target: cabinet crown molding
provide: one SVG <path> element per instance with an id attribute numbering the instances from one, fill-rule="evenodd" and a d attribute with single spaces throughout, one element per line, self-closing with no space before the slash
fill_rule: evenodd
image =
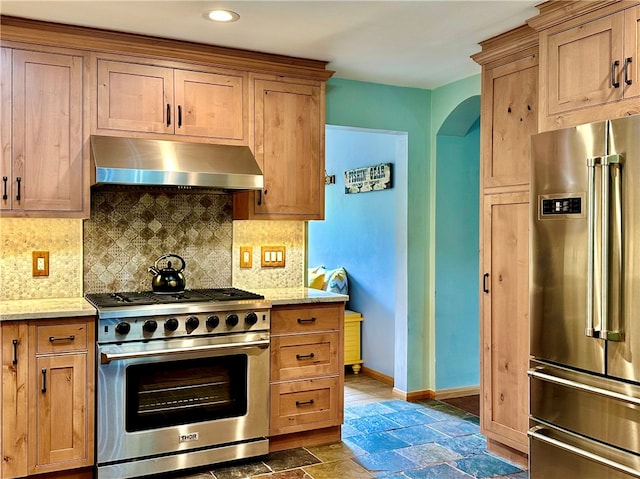
<path id="1" fill-rule="evenodd" d="M 524 52 L 528 54 L 530 49 L 538 47 L 538 33 L 527 25 L 523 25 L 485 40 L 479 43 L 482 49 L 482 51 L 470 56 L 477 64 L 485 65 L 508 56 Z"/>
<path id="2" fill-rule="evenodd" d="M 539 10 L 539 14 L 527 20 L 527 24 L 532 28 L 539 32 L 568 22 L 577 18 L 605 8 L 608 10 L 602 10 L 602 15 L 606 15 L 611 13 L 638 5 L 640 5 L 640 2 L 623 0 L 599 0 L 595 1 L 575 0 L 550 0 L 536 6 Z"/>
<path id="3" fill-rule="evenodd" d="M 97 52 L 135 55 L 199 63 L 203 65 L 216 65 L 250 71 L 294 76 L 326 81 L 336 72 L 326 69 L 327 61 L 300 58 L 177 40 L 77 26 L 0 15 L 1 40 L 71 48 Z"/>

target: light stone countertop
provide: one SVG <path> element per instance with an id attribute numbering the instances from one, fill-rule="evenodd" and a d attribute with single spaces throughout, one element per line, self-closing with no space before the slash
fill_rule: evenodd
<path id="1" fill-rule="evenodd" d="M 0 321 L 37 319 L 52 319 L 68 317 L 96 316 L 96 309 L 82 297 L 75 297 L 73 298 L 56 298 L 38 299 L 10 300 L 0 301 Z"/>
<path id="2" fill-rule="evenodd" d="M 259 294 L 264 295 L 265 299 L 271 300 L 272 305 L 307 304 L 333 302 L 345 302 L 349 299 L 348 295 L 339 294 L 311 288 L 301 287 L 295 288 L 279 288 L 257 289 L 252 289 L 252 292 Z"/>

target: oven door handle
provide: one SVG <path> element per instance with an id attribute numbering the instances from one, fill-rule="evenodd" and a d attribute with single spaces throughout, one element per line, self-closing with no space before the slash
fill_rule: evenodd
<path id="1" fill-rule="evenodd" d="M 215 345 L 209 345 L 168 349 L 164 350 L 142 351 L 117 353 L 101 352 L 101 364 L 107 364 L 113 361 L 153 357 L 200 353 L 204 353 L 214 351 L 239 350 L 243 350 L 256 348 L 265 349 L 269 347 L 270 341 L 268 340 L 249 341 L 240 343 L 236 343 Z"/>

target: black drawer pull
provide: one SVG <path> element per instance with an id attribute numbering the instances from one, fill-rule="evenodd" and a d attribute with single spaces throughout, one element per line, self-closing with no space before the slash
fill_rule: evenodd
<path id="1" fill-rule="evenodd" d="M 620 64 L 619 60 L 615 60 L 612 64 L 611 69 L 611 86 L 614 88 L 618 88 L 620 87 L 620 83 L 617 79 L 617 70 Z"/>
<path id="2" fill-rule="evenodd" d="M 300 324 L 310 323 L 314 323 L 316 322 L 316 318 L 314 317 L 310 318 L 298 318 L 297 321 Z"/>
<path id="3" fill-rule="evenodd" d="M 296 354 L 296 359 L 300 360 L 305 359 L 313 359 L 315 356 L 314 352 L 306 355 Z"/>
<path id="4" fill-rule="evenodd" d="M 311 399 L 307 401 L 296 401 L 296 405 L 297 407 L 309 405 L 313 405 L 315 400 Z"/>
<path id="5" fill-rule="evenodd" d="M 487 281 L 489 278 L 489 273 L 485 273 L 483 276 L 483 292 L 487 294 L 489 293 L 489 289 L 487 285 Z"/>
<path id="6" fill-rule="evenodd" d="M 75 336 L 73 335 L 71 335 L 67 337 L 63 337 L 57 338 L 52 336 L 48 338 L 50 342 L 61 341 L 71 341 L 75 340 Z"/>
<path id="7" fill-rule="evenodd" d="M 17 349 L 19 341 L 17 339 L 13 339 L 12 341 L 13 347 L 13 359 L 12 364 L 15 365 L 18 363 L 17 353 Z"/>
<path id="8" fill-rule="evenodd" d="M 22 179 L 21 177 L 17 177 L 16 179 L 17 185 L 17 192 L 16 199 L 17 201 L 21 201 L 21 183 Z"/>
<path id="9" fill-rule="evenodd" d="M 42 373 L 42 387 L 41 391 L 42 393 L 46 393 L 46 377 L 47 371 L 44 367 L 41 371 Z"/>
<path id="10" fill-rule="evenodd" d="M 2 198 L 3 200 L 7 200 L 8 199 L 7 190 L 8 177 L 7 176 L 3 176 L 2 178 L 3 182 L 3 193 Z"/>
<path id="11" fill-rule="evenodd" d="M 182 109 L 181 105 L 178 105 L 178 127 L 180 128 L 182 125 Z"/>
<path id="12" fill-rule="evenodd" d="M 167 127 L 171 126 L 171 109 L 170 104 L 167 104 L 166 115 L 167 115 L 166 124 Z"/>
<path id="13" fill-rule="evenodd" d="M 633 81 L 629 77 L 629 70 L 628 72 L 631 62 L 632 64 L 632 57 L 629 57 L 625 59 L 624 68 L 623 67 L 624 73 L 624 81 L 626 85 L 632 85 Z"/>

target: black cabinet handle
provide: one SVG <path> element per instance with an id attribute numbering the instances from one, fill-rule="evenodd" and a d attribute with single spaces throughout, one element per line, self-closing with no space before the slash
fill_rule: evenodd
<path id="1" fill-rule="evenodd" d="M 21 200 L 21 177 L 17 177 L 16 179 L 17 183 L 17 193 L 16 200 L 19 201 Z"/>
<path id="2" fill-rule="evenodd" d="M 315 355 L 314 353 L 304 355 L 296 354 L 296 359 L 300 360 L 305 359 L 312 359 L 316 356 Z"/>
<path id="3" fill-rule="evenodd" d="M 485 273 L 483 277 L 483 289 L 484 293 L 488 294 L 489 292 L 487 281 L 489 277 L 489 273 Z"/>
<path id="4" fill-rule="evenodd" d="M 8 199 L 7 190 L 8 177 L 7 176 L 3 176 L 2 181 L 3 179 L 3 194 L 2 198 L 3 200 L 7 200 Z"/>
<path id="5" fill-rule="evenodd" d="M 13 347 L 13 359 L 12 364 L 15 365 L 18 363 L 17 353 L 18 341 L 17 339 L 13 339 L 12 341 Z"/>
<path id="6" fill-rule="evenodd" d="M 49 337 L 49 341 L 51 342 L 58 341 L 71 341 L 75 340 L 75 336 L 73 335 L 71 335 L 67 337 L 52 337 L 54 336 Z"/>
<path id="7" fill-rule="evenodd" d="M 296 403 L 295 403 L 297 407 L 307 405 L 313 405 L 315 400 L 311 399 L 307 401 L 296 401 Z"/>
<path id="8" fill-rule="evenodd" d="M 180 128 L 182 124 L 182 109 L 181 105 L 178 105 L 178 127 Z"/>
<path id="9" fill-rule="evenodd" d="M 42 393 L 46 393 L 46 376 L 47 372 L 46 368 L 44 368 L 41 370 L 42 374 L 42 387 L 41 391 Z"/>
<path id="10" fill-rule="evenodd" d="M 297 321 L 299 324 L 310 323 L 314 323 L 316 320 L 315 316 L 311 318 L 298 318 Z"/>
<path id="11" fill-rule="evenodd" d="M 168 128 L 171 124 L 171 111 L 170 104 L 167 104 L 167 126 Z"/>
<path id="12" fill-rule="evenodd" d="M 629 72 L 628 72 L 630 65 L 632 62 L 632 57 L 629 57 L 625 59 L 624 69 L 623 67 L 624 75 L 624 81 L 626 85 L 631 85 L 633 81 L 629 77 Z"/>
<path id="13" fill-rule="evenodd" d="M 615 88 L 619 88 L 621 82 L 617 81 L 616 82 L 617 74 L 617 68 L 620 64 L 619 60 L 615 60 L 612 64 L 611 71 L 611 85 Z"/>
<path id="14" fill-rule="evenodd" d="M 262 191 L 261 189 L 258 193 L 258 199 L 257 204 L 258 206 L 262 205 Z"/>

